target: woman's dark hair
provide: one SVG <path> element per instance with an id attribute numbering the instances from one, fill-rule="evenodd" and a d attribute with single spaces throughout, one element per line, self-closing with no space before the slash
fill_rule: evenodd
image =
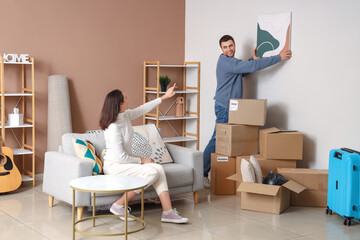
<path id="1" fill-rule="evenodd" d="M 111 123 L 115 122 L 119 113 L 121 104 L 124 103 L 124 97 L 121 91 L 117 89 L 112 91 L 106 95 L 105 99 L 101 113 L 99 123 L 101 129 L 105 130 Z"/>
<path id="2" fill-rule="evenodd" d="M 221 43 L 224 42 L 228 42 L 226 41 L 232 40 L 235 44 L 235 42 L 232 36 L 228 35 L 225 35 L 221 37 L 219 41 L 219 44 L 221 48 Z"/>

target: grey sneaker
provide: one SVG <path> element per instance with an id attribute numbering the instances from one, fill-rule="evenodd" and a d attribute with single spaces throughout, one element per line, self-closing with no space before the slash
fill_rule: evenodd
<path id="1" fill-rule="evenodd" d="M 203 180 L 204 188 L 210 188 L 210 179 L 208 177 L 204 177 Z"/>
<path id="2" fill-rule="evenodd" d="M 121 207 L 117 206 L 114 204 L 113 203 L 110 209 L 110 212 L 114 214 L 115 215 L 121 215 L 125 216 L 125 207 Z M 134 217 L 134 216 L 130 214 L 131 209 L 132 208 L 128 207 L 128 217 L 131 216 L 129 217 Z M 128 221 L 136 221 L 136 219 L 132 218 L 128 218 Z M 119 217 L 120 219 L 125 221 L 125 217 Z"/>
<path id="3" fill-rule="evenodd" d="M 188 222 L 188 218 L 184 218 L 180 216 L 178 211 L 174 207 L 168 214 L 162 213 L 162 217 L 161 220 L 162 222 L 175 223 L 186 223 Z"/>

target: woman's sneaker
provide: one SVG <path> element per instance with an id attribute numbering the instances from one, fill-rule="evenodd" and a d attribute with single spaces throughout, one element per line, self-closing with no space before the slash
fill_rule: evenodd
<path id="1" fill-rule="evenodd" d="M 178 211 L 175 208 L 170 211 L 171 212 L 165 213 L 163 211 L 161 220 L 162 222 L 177 223 L 186 223 L 188 222 L 188 218 L 184 218 L 180 216 Z"/>
<path id="2" fill-rule="evenodd" d="M 114 204 L 116 203 L 112 204 L 111 209 L 110 207 L 110 212 L 114 214 L 115 215 L 121 215 L 125 216 L 125 207 L 123 206 L 118 206 Z M 134 216 L 130 214 L 131 209 L 129 206 L 128 209 L 128 221 L 135 221 L 137 220 L 133 218 L 129 218 L 130 217 L 134 217 Z M 119 217 L 120 219 L 125 221 L 125 217 Z"/>

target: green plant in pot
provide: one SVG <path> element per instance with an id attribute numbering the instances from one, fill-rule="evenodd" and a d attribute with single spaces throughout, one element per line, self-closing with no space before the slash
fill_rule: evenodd
<path id="1" fill-rule="evenodd" d="M 166 92 L 167 88 L 167 87 L 171 81 L 171 79 L 166 75 L 164 76 L 160 76 L 159 81 L 159 82 L 161 86 L 161 90 L 162 92 Z"/>

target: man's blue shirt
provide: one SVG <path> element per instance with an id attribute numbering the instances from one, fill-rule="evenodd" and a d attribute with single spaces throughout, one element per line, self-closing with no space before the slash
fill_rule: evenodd
<path id="1" fill-rule="evenodd" d="M 248 61 L 244 61 L 237 59 L 233 57 L 228 57 L 221 54 L 218 60 L 216 69 L 217 85 L 216 93 L 214 99 L 216 104 L 229 109 L 229 100 L 233 98 L 241 99 L 243 95 L 243 85 L 242 78 L 244 74 L 251 73 L 265 68 L 275 64 L 282 61 L 280 55 L 264 58 L 259 59 L 255 60 L 251 59 Z"/>

